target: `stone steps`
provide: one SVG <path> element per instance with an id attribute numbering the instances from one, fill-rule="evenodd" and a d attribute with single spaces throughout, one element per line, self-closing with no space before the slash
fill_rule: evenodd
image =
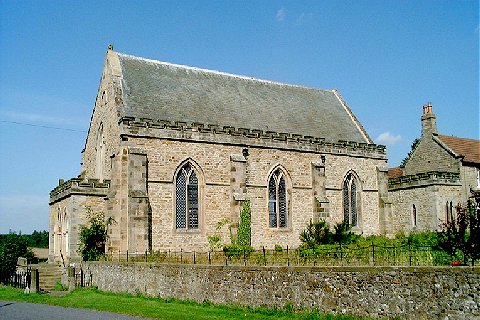
<path id="1" fill-rule="evenodd" d="M 60 265 L 51 263 L 41 263 L 43 264 L 31 265 L 32 268 L 37 268 L 39 272 L 39 282 L 40 290 L 48 292 L 55 291 L 55 287 L 61 280 L 63 268 Z"/>

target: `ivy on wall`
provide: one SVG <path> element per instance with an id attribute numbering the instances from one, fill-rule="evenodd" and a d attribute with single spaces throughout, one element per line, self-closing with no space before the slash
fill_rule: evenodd
<path id="1" fill-rule="evenodd" d="M 244 200 L 243 203 L 242 209 L 240 213 L 240 220 L 238 229 L 237 234 L 237 244 L 240 246 L 251 246 L 251 217 L 250 200 Z"/>

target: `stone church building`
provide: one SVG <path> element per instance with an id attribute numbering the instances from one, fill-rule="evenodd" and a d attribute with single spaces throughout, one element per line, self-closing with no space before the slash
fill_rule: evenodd
<path id="1" fill-rule="evenodd" d="M 478 140 L 442 135 L 437 132 L 436 118 L 431 103 L 423 106 L 423 114 L 421 118 L 422 130 L 420 139 L 403 167 L 389 169 L 389 197 L 392 203 L 392 230 L 410 232 L 415 231 L 436 230 L 443 223 L 454 219 L 457 205 L 466 203 L 469 198 L 480 193 L 480 141 Z"/>
<path id="2" fill-rule="evenodd" d="M 130 253 L 161 250 L 208 251 L 207 236 L 215 233 L 217 222 L 227 219 L 234 236 L 238 225 L 242 202 L 247 199 L 251 202 L 251 245 L 256 248 L 272 248 L 277 245 L 296 247 L 300 244 L 299 234 L 311 220 L 324 219 L 333 224 L 347 219 L 355 232 L 366 234 L 390 233 L 391 206 L 388 196 L 387 161 L 385 147 L 373 144 L 370 137 L 337 91 L 316 89 L 261 80 L 134 57 L 108 49 L 82 158 L 82 170 L 78 177 L 59 184 L 50 194 L 50 261 L 78 259 L 79 228 L 85 221 L 86 208 L 104 212 L 107 217 L 114 217 L 115 223 L 110 227 L 107 251 Z M 229 243 L 229 227 L 220 230 L 224 242 Z"/>

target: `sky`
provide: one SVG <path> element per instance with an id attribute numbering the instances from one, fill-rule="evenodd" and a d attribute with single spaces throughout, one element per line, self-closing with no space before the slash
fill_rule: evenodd
<path id="1" fill-rule="evenodd" d="M 48 230 L 48 207 L 49 193 L 61 179 L 67 180 L 79 175 L 82 152 L 97 92 L 107 46 L 112 43 L 115 51 L 151 59 L 320 89 L 337 89 L 375 143 L 387 146 L 390 167 L 398 166 L 410 149 L 413 140 L 420 136 L 422 106 L 430 101 L 437 118 L 437 126 L 440 133 L 479 140 L 479 1 L 462 1 L 390 0 L 254 1 L 250 0 L 186 1 L 47 1 L 0 0 L 0 233 L 17 232 L 30 233 L 34 230 Z"/>

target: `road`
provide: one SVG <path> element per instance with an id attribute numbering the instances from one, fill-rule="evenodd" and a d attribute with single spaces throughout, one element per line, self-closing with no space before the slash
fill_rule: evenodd
<path id="1" fill-rule="evenodd" d="M 111 320 L 115 319 L 122 320 L 140 320 L 146 318 L 135 317 L 107 312 L 88 310 L 84 309 L 70 308 L 40 304 L 6 301 L 0 301 L 0 320 L 28 320 L 32 319 L 39 320 L 62 320 L 66 319 L 79 320 Z"/>

